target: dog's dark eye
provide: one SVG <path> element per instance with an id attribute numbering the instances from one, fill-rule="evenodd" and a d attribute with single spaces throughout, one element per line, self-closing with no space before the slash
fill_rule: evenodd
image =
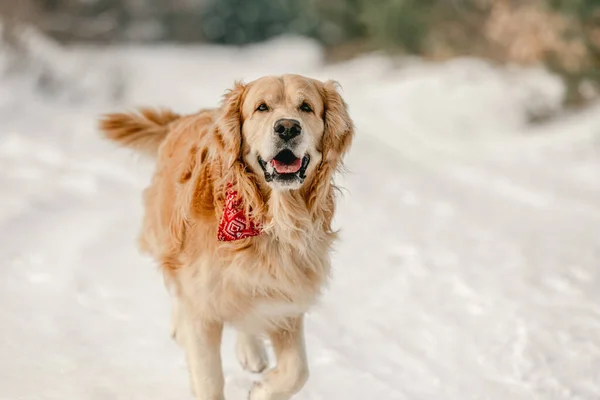
<path id="1" fill-rule="evenodd" d="M 301 111 L 306 112 L 311 112 L 313 111 L 311 107 L 308 103 L 304 102 L 299 107 Z"/>
<path id="2" fill-rule="evenodd" d="M 268 105 L 267 107 L 266 103 L 262 103 L 257 107 L 256 111 L 264 112 L 269 110 Z"/>

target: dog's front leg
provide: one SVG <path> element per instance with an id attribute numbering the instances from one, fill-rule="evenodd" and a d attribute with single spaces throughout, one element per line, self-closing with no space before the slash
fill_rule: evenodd
<path id="1" fill-rule="evenodd" d="M 198 400 L 224 400 L 224 383 L 220 350 L 223 327 L 223 323 L 204 320 L 193 313 L 183 304 L 179 304 L 179 310 L 180 316 L 177 337 L 184 349 L 186 354 L 193 392 Z"/>
<path id="2" fill-rule="evenodd" d="M 303 387 L 308 378 L 308 368 L 303 329 L 303 315 L 292 319 L 285 329 L 281 328 L 270 333 L 271 342 L 276 355 L 277 363 L 276 367 L 266 373 L 263 380 L 255 384 L 249 395 L 249 400 L 288 400 Z"/>

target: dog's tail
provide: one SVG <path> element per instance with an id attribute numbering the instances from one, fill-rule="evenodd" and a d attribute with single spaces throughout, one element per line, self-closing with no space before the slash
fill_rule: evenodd
<path id="1" fill-rule="evenodd" d="M 181 116 L 169 110 L 142 109 L 137 113 L 117 113 L 104 115 L 100 120 L 99 127 L 106 138 L 115 141 L 124 146 L 138 150 L 152 156 L 156 156 L 159 147 L 168 134 L 169 130 L 168 125 L 181 118 Z"/>

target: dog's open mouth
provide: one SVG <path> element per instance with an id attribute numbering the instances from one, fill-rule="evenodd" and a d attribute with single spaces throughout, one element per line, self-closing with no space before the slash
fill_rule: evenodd
<path id="1" fill-rule="evenodd" d="M 276 181 L 286 182 L 297 181 L 303 182 L 306 177 L 305 173 L 310 162 L 310 158 L 308 154 L 301 158 L 297 157 L 291 150 L 286 149 L 279 152 L 273 159 L 268 162 L 264 161 L 259 155 L 258 160 L 263 171 L 267 182 Z"/>

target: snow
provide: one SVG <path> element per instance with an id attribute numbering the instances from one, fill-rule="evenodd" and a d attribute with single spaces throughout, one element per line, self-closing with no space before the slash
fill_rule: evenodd
<path id="1" fill-rule="evenodd" d="M 37 43 L 49 51 L 36 51 L 36 65 L 44 64 L 56 83 L 54 93 L 41 90 L 34 67 L 0 78 L 0 365 L 0 400 L 192 399 L 183 354 L 169 336 L 169 302 L 156 266 L 137 252 L 135 241 L 142 213 L 140 197 L 152 170 L 152 163 L 100 140 L 94 125 L 98 113 L 141 105 L 167 105 L 183 112 L 214 105 L 234 79 L 249 80 L 264 74 L 295 72 L 340 82 L 359 131 L 347 164 L 349 172 L 339 179 L 345 188 L 336 222 L 342 231 L 334 256 L 334 277 L 320 305 L 306 317 L 311 379 L 296 399 L 451 399 L 600 399 L 600 109 L 599 105 L 539 127 L 526 124 L 532 113 L 557 109 L 565 92 L 558 79 L 539 69 L 500 68 L 471 58 L 433 65 L 417 60 L 395 61 L 376 54 L 341 64 L 324 66 L 322 50 L 306 40 L 284 38 L 243 50 L 214 47 L 131 47 L 62 49 Z M 244 399 L 254 377 L 242 372 L 234 358 L 232 332 L 227 332 L 223 349 L 227 399 Z"/>

